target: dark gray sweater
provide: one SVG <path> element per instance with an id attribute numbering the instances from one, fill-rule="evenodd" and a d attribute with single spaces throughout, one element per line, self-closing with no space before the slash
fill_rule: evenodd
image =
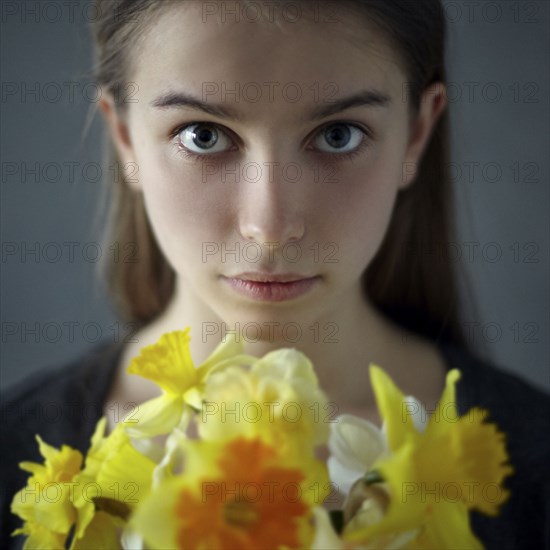
<path id="1" fill-rule="evenodd" d="M 519 378 L 495 368 L 464 350 L 444 344 L 438 344 L 448 368 L 458 368 L 464 373 L 458 385 L 458 407 L 461 415 L 475 405 L 491 410 L 491 419 L 507 434 L 508 453 L 516 472 L 505 483 L 512 496 L 495 519 L 471 513 L 472 528 L 488 549 L 550 550 L 550 397 Z M 2 396 L 1 413 L 1 489 L 0 548 L 22 548 L 23 537 L 10 538 L 10 533 L 21 524 L 21 520 L 10 513 L 9 507 L 14 494 L 25 485 L 29 474 L 17 468 L 20 461 L 42 462 L 34 435 L 39 434 L 47 444 L 58 447 L 65 443 L 86 453 L 96 423 L 102 415 L 103 406 L 123 347 L 120 343 L 100 346 L 78 360 L 57 370 L 34 375 L 11 389 Z"/>

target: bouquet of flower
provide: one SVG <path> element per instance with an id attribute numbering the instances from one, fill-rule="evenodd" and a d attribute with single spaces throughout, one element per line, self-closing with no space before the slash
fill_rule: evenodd
<path id="1" fill-rule="evenodd" d="M 381 548 L 483 548 L 469 527 L 469 509 L 494 516 L 509 494 L 502 486 L 503 479 L 511 473 L 502 433 L 485 421 L 487 412 L 476 408 L 459 418 L 455 403 L 455 384 L 461 375 L 456 369 L 448 372 L 445 389 L 434 414 L 428 418 L 417 400 L 404 396 L 381 367 L 370 364 L 370 376 L 383 426 L 382 431 L 368 421 L 346 414 L 332 419 L 331 406 L 320 387 L 311 362 L 296 349 L 281 349 L 257 358 L 246 354 L 234 337 L 227 337 L 201 365 L 195 368 L 189 352 L 190 335 L 188 329 L 163 335 L 157 344 L 143 348 L 128 370 L 155 382 L 162 390 L 161 396 L 144 403 L 106 435 L 106 418 L 99 420 L 86 456 L 67 446 L 55 449 L 36 436 L 44 464 L 22 462 L 20 466 L 31 473 L 27 486 L 15 495 L 11 510 L 25 521 L 14 534 L 26 534 L 25 548 L 257 549 L 262 548 L 360 549 Z M 329 511 L 324 506 L 337 492 L 347 497 L 342 509 Z M 331 454 L 327 464 L 318 458 L 318 448 L 327 444 Z M 28 499 L 25 493 L 39 494 L 56 493 L 56 498 Z"/>

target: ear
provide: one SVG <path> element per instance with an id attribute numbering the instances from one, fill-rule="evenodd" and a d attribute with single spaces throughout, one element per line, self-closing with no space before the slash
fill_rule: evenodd
<path id="1" fill-rule="evenodd" d="M 403 175 L 400 189 L 410 186 L 415 179 L 422 156 L 434 128 L 440 116 L 447 105 L 445 85 L 440 82 L 436 82 L 426 88 L 422 93 L 418 112 L 411 124 L 410 138 L 407 149 L 403 167 Z"/>
<path id="2" fill-rule="evenodd" d="M 130 187 L 136 191 L 141 191 L 141 186 L 139 182 L 139 173 L 135 156 L 130 137 L 127 121 L 122 118 L 116 108 L 112 94 L 102 94 L 99 104 L 102 114 L 106 122 L 114 145 L 117 151 L 122 170 L 124 171 L 126 181 Z"/>

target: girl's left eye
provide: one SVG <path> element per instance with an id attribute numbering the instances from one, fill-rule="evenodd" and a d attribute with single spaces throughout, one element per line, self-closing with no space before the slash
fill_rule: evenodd
<path id="1" fill-rule="evenodd" d="M 178 144 L 182 150 L 185 150 L 191 154 L 198 155 L 214 154 L 226 151 L 230 146 L 232 142 L 225 132 L 215 125 L 210 123 L 193 123 L 182 128 L 177 132 Z"/>
<path id="2" fill-rule="evenodd" d="M 349 123 L 338 122 L 325 127 L 317 136 L 313 141 L 317 148 L 325 153 L 345 154 L 355 151 L 361 144 L 366 136 L 366 132 L 360 128 Z"/>

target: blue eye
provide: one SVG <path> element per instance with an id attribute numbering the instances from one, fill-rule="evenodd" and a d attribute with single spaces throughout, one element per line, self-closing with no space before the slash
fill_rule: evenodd
<path id="1" fill-rule="evenodd" d="M 318 136 L 314 139 L 314 143 L 318 149 L 326 153 L 348 153 L 356 149 L 362 143 L 366 133 L 361 129 L 348 123 L 343 123 L 339 122 L 325 127 Z M 328 149 L 325 145 L 328 144 Z"/>
<path id="2" fill-rule="evenodd" d="M 181 146 L 195 154 L 208 154 L 224 152 L 228 149 L 232 142 L 224 132 L 213 124 L 203 123 L 195 123 L 182 128 L 178 135 Z"/>

